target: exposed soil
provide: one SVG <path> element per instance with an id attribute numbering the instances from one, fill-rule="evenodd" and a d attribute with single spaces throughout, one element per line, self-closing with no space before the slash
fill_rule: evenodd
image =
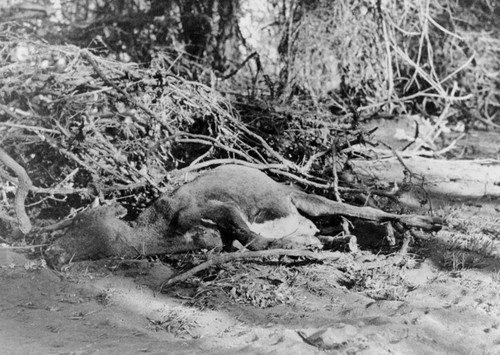
<path id="1" fill-rule="evenodd" d="M 74 263 L 61 272 L 48 269 L 36 259 L 31 261 L 21 250 L 0 248 L 0 349 L 2 354 L 235 354 L 319 354 L 500 354 L 500 212 L 498 199 L 486 198 L 473 201 L 455 201 L 451 198 L 435 202 L 436 209 L 447 218 L 447 225 L 441 232 L 416 239 L 405 256 L 394 253 L 376 254 L 373 250 L 347 254 L 344 260 L 319 263 L 308 263 L 291 260 L 247 261 L 226 265 L 205 275 L 204 279 L 191 280 L 159 294 L 153 292 L 173 272 L 170 267 L 157 261 L 119 263 L 112 261 Z"/>
<path id="2" fill-rule="evenodd" d="M 435 238 L 419 241 L 417 255 L 407 260 L 404 267 L 392 266 L 397 256 L 368 257 L 369 253 L 361 253 L 357 258 L 368 260 L 367 264 L 380 263 L 374 271 L 387 276 L 390 283 L 395 274 L 411 286 L 407 293 L 396 283 L 390 287 L 374 281 L 375 288 L 369 286 L 359 292 L 338 286 L 339 266 L 328 263 L 299 266 L 268 265 L 249 262 L 231 266 L 226 272 L 247 274 L 249 280 L 260 277 L 271 281 L 301 272 L 302 281 L 310 277 L 310 282 L 296 281 L 296 286 L 284 287 L 278 292 L 270 286 L 269 294 L 260 288 L 262 298 L 270 299 L 270 307 L 259 308 L 259 295 L 248 297 L 241 293 L 236 296 L 222 290 L 206 288 L 207 294 L 196 299 L 185 297 L 193 292 L 186 285 L 156 296 L 149 286 L 156 288 L 172 271 L 166 266 L 146 262 L 110 271 L 105 262 L 76 263 L 65 274 L 44 268 L 38 269 L 23 254 L 2 250 L 0 276 L 4 287 L 0 288 L 0 337 L 4 353 L 12 354 L 175 353 L 302 353 L 319 353 L 322 346 L 334 348 L 338 353 L 383 354 L 389 353 L 406 354 L 500 354 L 500 263 L 496 256 L 482 257 L 474 267 L 460 267 L 460 255 L 455 265 L 447 265 L 445 257 L 450 247 L 445 245 L 450 240 L 449 231 L 443 231 Z M 319 331 L 326 331 L 317 343 L 303 340 Z M 492 212 L 485 215 L 498 223 L 498 215 Z M 461 211 L 461 215 L 472 212 L 479 207 L 470 207 Z M 185 305 L 187 299 L 195 305 Z M 378 279 L 374 272 L 372 281 Z M 386 289 L 381 294 L 377 288 Z"/>

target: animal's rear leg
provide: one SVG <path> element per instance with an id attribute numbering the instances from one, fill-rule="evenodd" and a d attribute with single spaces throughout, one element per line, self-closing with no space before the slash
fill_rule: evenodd
<path id="1" fill-rule="evenodd" d="M 352 217 L 381 222 L 388 221 L 398 221 L 408 226 L 421 228 L 428 231 L 435 231 L 440 230 L 442 226 L 442 222 L 441 218 L 435 217 L 415 215 L 400 215 L 388 213 L 371 207 L 360 207 L 334 201 L 328 199 L 321 196 L 309 194 L 295 190 L 291 195 L 292 202 L 299 210 L 308 215 L 314 217 L 334 215 L 338 215 Z"/>
<path id="2" fill-rule="evenodd" d="M 246 222 L 243 218 L 239 209 L 232 205 L 220 201 L 213 200 L 208 201 L 208 205 L 202 212 L 203 219 L 209 219 L 216 223 L 217 226 L 223 230 L 223 231 L 232 235 L 242 244 L 250 250 L 263 250 L 270 246 L 271 241 L 250 230 Z"/>

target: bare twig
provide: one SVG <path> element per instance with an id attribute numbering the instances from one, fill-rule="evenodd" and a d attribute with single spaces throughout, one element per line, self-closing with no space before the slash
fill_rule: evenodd
<path id="1" fill-rule="evenodd" d="M 93 56 L 88 50 L 82 50 L 81 54 L 92 66 L 101 79 L 108 85 L 112 86 L 115 90 L 125 97 L 128 101 L 145 112 L 164 127 L 172 136 L 176 132 L 169 126 L 162 120 L 152 111 L 148 108 L 142 104 L 133 99 L 129 94 L 119 87 L 109 79 L 107 77 L 100 69 Z"/>
<path id="2" fill-rule="evenodd" d="M 9 127 L 16 128 L 24 129 L 37 132 L 44 132 L 56 134 L 62 133 L 56 130 L 40 127 L 28 126 L 27 125 L 17 124 L 6 122 L 0 122 L 0 125 Z"/>
<path id="3" fill-rule="evenodd" d="M 325 183 L 327 182 L 321 183 L 315 182 L 307 178 L 303 178 L 297 175 L 282 169 L 287 169 L 287 166 L 282 164 L 262 164 L 252 163 L 237 159 L 214 159 L 206 162 L 198 163 L 182 169 L 177 170 L 176 172 L 181 173 L 192 171 L 196 171 L 205 168 L 217 165 L 230 164 L 236 164 L 250 167 L 261 170 L 267 170 L 277 175 L 284 176 L 306 186 L 310 186 L 322 189 L 331 189 L 331 184 Z M 339 191 L 351 191 L 351 189 L 339 187 Z M 318 178 L 318 180 L 323 181 L 323 180 Z"/>
<path id="4" fill-rule="evenodd" d="M 17 121 L 21 121 L 22 119 L 7 106 L 0 104 L 0 109 L 1 109 L 8 115 L 12 118 L 16 120 Z"/>
<path id="5" fill-rule="evenodd" d="M 266 150 L 276 159 L 281 163 L 288 167 L 298 171 L 302 170 L 298 166 L 289 160 L 285 158 L 280 154 L 273 149 L 264 139 L 264 138 L 248 129 L 244 124 L 238 121 L 229 115 L 228 117 L 237 128 L 245 133 L 252 138 L 258 141 L 262 147 Z"/>
<path id="6" fill-rule="evenodd" d="M 25 246 L 16 246 L 0 247 L 0 250 L 24 250 L 39 247 L 44 247 L 49 245 L 48 243 L 46 244 L 29 245 Z"/>
<path id="7" fill-rule="evenodd" d="M 292 173 L 284 171 L 282 171 L 274 169 L 270 169 L 268 170 L 278 175 L 286 176 L 287 177 L 293 180 L 306 186 L 310 186 L 321 189 L 329 190 L 332 188 L 331 184 L 325 183 L 321 183 L 315 182 L 305 178 L 302 178 Z M 339 186 L 339 190 L 350 190 Z"/>
<path id="8" fill-rule="evenodd" d="M 336 155 L 336 145 L 335 142 L 332 146 L 332 158 L 333 162 L 332 167 L 332 172 L 334 180 L 333 181 L 333 188 L 336 200 L 339 202 L 342 202 L 342 199 L 339 192 L 338 180 L 339 182 L 337 171 L 337 167 L 336 160 L 337 162 Z"/>
<path id="9" fill-rule="evenodd" d="M 388 145 L 382 142 L 381 143 L 381 144 L 388 148 L 396 158 L 403 167 L 406 172 L 412 176 L 416 175 L 408 168 L 408 167 L 405 163 L 400 155 L 395 149 Z"/>
<path id="10" fill-rule="evenodd" d="M 228 74 L 222 77 L 221 79 L 224 80 L 228 79 L 236 74 L 249 60 L 255 57 L 258 57 L 258 53 L 257 52 L 253 52 L 232 71 Z"/>
<path id="11" fill-rule="evenodd" d="M 176 139 L 175 141 L 179 143 L 194 143 L 217 147 L 239 156 L 243 158 L 246 158 L 250 160 L 254 160 L 252 158 L 245 153 L 236 149 L 225 146 L 222 144 L 218 142 L 213 142 L 211 139 L 205 139 L 210 137 L 204 137 L 202 138 L 196 138 Z"/>
<path id="12" fill-rule="evenodd" d="M 199 163 L 193 164 L 187 167 L 175 171 L 179 173 L 184 173 L 192 171 L 195 171 L 209 167 L 217 165 L 232 164 L 236 164 L 246 166 L 257 169 L 261 170 L 276 169 L 282 169 L 286 167 L 281 164 L 263 164 L 253 163 L 246 161 L 238 159 L 215 159 Z"/>

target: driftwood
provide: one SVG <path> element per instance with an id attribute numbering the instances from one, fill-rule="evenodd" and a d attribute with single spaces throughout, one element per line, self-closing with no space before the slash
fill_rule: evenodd
<path id="1" fill-rule="evenodd" d="M 350 161 L 357 175 L 370 177 L 374 176 L 383 181 L 394 181 L 401 182 L 405 177 L 405 170 L 415 176 L 425 176 L 425 189 L 432 195 L 446 195 L 467 198 L 474 198 L 486 196 L 500 196 L 500 161 L 491 159 L 477 160 L 442 160 L 432 159 L 415 156 L 401 156 L 400 158 L 392 157 L 370 161 L 362 160 Z M 384 152 L 388 155 L 392 155 L 391 152 Z"/>

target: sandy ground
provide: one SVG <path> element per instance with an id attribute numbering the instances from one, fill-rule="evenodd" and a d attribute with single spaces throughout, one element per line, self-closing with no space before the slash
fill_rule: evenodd
<path id="1" fill-rule="evenodd" d="M 62 272 L 51 270 L 30 259 L 19 250 L 0 248 L 0 354 L 13 354 L 299 354 L 500 354 L 500 201 L 488 199 L 465 201 L 449 200 L 435 203 L 435 208 L 448 219 L 443 231 L 414 241 L 407 256 L 376 254 L 370 251 L 347 254 L 345 260 L 320 263 L 239 262 L 225 266 L 214 274 L 217 282 L 209 278 L 200 283 L 186 283 L 158 295 L 154 291 L 173 271 L 159 262 L 145 262 L 118 266 L 107 261 L 75 263 Z"/>
<path id="2" fill-rule="evenodd" d="M 251 298 L 219 290 L 203 296 L 203 304 L 187 305 L 186 286 L 171 290 L 165 295 L 152 292 L 172 271 L 159 263 L 146 263 L 111 268 L 104 262 L 77 263 L 63 273 L 40 267 L 23 254 L 9 250 L 0 250 L 0 339 L 3 354 L 129 354 L 143 353 L 194 354 L 262 354 L 315 354 L 319 353 L 360 354 L 500 354 L 500 263 L 495 242 L 488 252 L 489 256 L 458 253 L 455 240 L 461 232 L 460 224 L 446 228 L 436 235 L 419 241 L 402 267 L 395 256 L 373 255 L 369 251 L 351 255 L 350 264 L 378 263 L 371 276 L 364 279 L 363 288 L 357 290 L 338 284 L 339 275 L 347 273 L 338 262 L 300 266 L 245 262 L 233 267 L 228 271 L 247 274 L 249 280 L 266 274 L 268 280 L 295 272 L 308 281 L 281 289 L 286 295 L 266 308 L 247 301 Z M 467 207 L 461 204 L 455 212 L 455 221 L 477 219 L 499 225 L 500 213 L 495 210 L 496 203 L 477 202 Z M 386 290 L 395 293 L 395 297 L 377 291 L 385 285 L 374 281 L 382 273 L 390 283 L 397 277 L 400 283 Z M 398 287 L 405 284 L 404 293 Z M 376 286 L 370 288 L 369 280 Z M 372 268 L 366 267 L 365 274 Z"/>

